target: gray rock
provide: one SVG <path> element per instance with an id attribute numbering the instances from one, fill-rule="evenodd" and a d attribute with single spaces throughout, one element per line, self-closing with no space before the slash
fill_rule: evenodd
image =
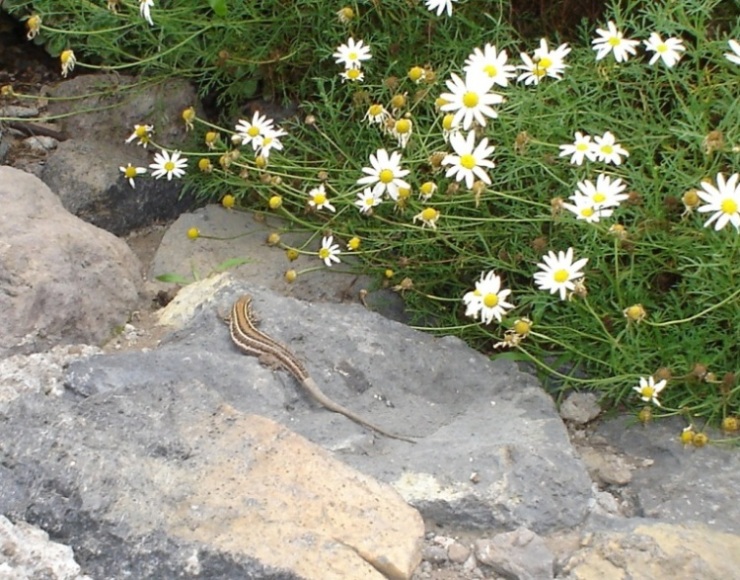
<path id="1" fill-rule="evenodd" d="M 600 531 L 584 534 L 581 539 L 580 548 L 566 560 L 558 577 L 564 580 L 586 580 L 594 578 L 626 578 L 650 580 L 666 578 L 720 580 L 737 577 L 737 571 L 740 567 L 740 537 L 709 529 L 704 526 L 676 525 L 641 520 L 637 518 L 623 522 L 623 531 Z"/>
<path id="2" fill-rule="evenodd" d="M 112 393 L 137 384 L 151 389 L 188 379 L 210 384 L 235 408 L 286 422 L 294 430 L 327 447 L 341 451 L 347 463 L 394 486 L 412 504 L 433 520 L 478 528 L 512 528 L 523 524 L 540 531 L 577 525 L 587 514 L 591 483 L 585 469 L 568 444 L 567 435 L 551 401 L 532 377 L 520 374 L 510 362 L 493 363 L 454 338 L 436 339 L 370 313 L 358 306 L 310 304 L 274 296 L 258 288 L 249 288 L 264 330 L 293 348 L 328 395 L 389 431 L 421 438 L 418 446 L 382 438 L 375 442 L 373 434 L 343 417 L 318 407 L 305 395 L 290 375 L 262 367 L 256 358 L 240 356 L 215 312 L 230 304 L 239 291 L 231 287 L 157 351 L 106 356 L 70 365 L 67 379 L 70 390 L 85 396 Z M 199 364 L 183 366 L 183 360 L 191 360 L 196 352 Z M 478 472 L 479 484 L 469 481 L 472 471 Z"/>
<path id="3" fill-rule="evenodd" d="M 9 105 L 0 107 L 0 117 L 21 118 L 33 118 L 39 116 L 39 110 L 35 107 L 30 107 L 14 105 Z"/>
<path id="4" fill-rule="evenodd" d="M 48 534 L 41 529 L 23 522 L 13 523 L 0 514 L 0 580 L 91 580 L 89 576 L 80 574 L 80 566 L 75 562 L 72 548 L 49 540 Z"/>
<path id="5" fill-rule="evenodd" d="M 630 483 L 622 490 L 631 500 L 636 515 L 654 518 L 671 523 L 702 523 L 720 531 L 740 534 L 740 490 L 737 483 L 737 475 L 740 471 L 740 455 L 734 446 L 709 445 L 703 448 L 683 447 L 678 438 L 686 424 L 682 418 L 667 418 L 644 425 L 635 423 L 632 417 L 622 417 L 598 423 L 595 433 L 626 457 L 647 458 L 640 461 L 634 461 Z M 710 440 L 718 437 L 718 433 L 709 432 Z"/>
<path id="6" fill-rule="evenodd" d="M 126 145 L 122 142 L 102 142 L 91 140 L 70 139 L 59 144 L 56 150 L 48 157 L 41 176 L 44 182 L 54 189 L 65 208 L 74 215 L 115 235 L 124 235 L 133 230 L 164 220 L 172 219 L 194 204 L 190 196 L 181 196 L 182 184 L 177 180 L 156 179 L 146 176 L 137 179 L 135 189 L 130 186 L 119 169 L 129 164 L 147 168 L 150 162 L 148 153 L 142 149 Z"/>
<path id="7" fill-rule="evenodd" d="M 157 143 L 182 150 L 187 138 L 181 116 L 182 110 L 197 103 L 195 92 L 187 83 L 175 80 L 130 90 L 123 89 L 137 81 L 131 77 L 104 75 L 83 75 L 55 86 L 52 96 L 61 98 L 89 94 L 83 100 L 50 100 L 48 113 L 56 115 L 76 114 L 63 118 L 62 129 L 71 138 L 63 143 L 47 158 L 41 177 L 59 196 L 65 208 L 76 216 L 116 235 L 124 235 L 135 229 L 175 218 L 187 208 L 194 207 L 193 197 L 182 194 L 182 183 L 178 180 L 155 179 L 146 175 L 137 178 L 135 188 L 131 188 L 119 169 L 129 164 L 148 169 L 155 151 L 124 142 L 133 132 L 135 124 L 154 124 Z"/>
<path id="8" fill-rule="evenodd" d="M 577 425 L 583 425 L 588 423 L 595 419 L 602 411 L 598 402 L 598 398 L 594 393 L 586 392 L 571 392 L 561 404 L 559 412 L 562 418 Z"/>
<path id="9" fill-rule="evenodd" d="M 49 116 L 63 116 L 59 120 L 61 129 L 72 139 L 123 144 L 132 132 L 135 124 L 147 124 L 155 126 L 157 142 L 166 147 L 181 148 L 186 136 L 186 128 L 181 116 L 184 109 L 194 105 L 199 111 L 199 101 L 194 88 L 188 82 L 178 79 L 170 79 L 164 82 L 152 83 L 136 77 L 116 74 L 92 74 L 78 76 L 55 84 L 49 93 L 50 98 L 47 109 Z M 130 144 L 130 148 L 141 148 Z"/>
<path id="10" fill-rule="evenodd" d="M 459 542 L 455 541 L 449 545 L 447 549 L 447 553 L 449 560 L 455 563 L 461 564 L 467 561 L 471 554 L 471 549 Z"/>
<path id="11" fill-rule="evenodd" d="M 554 557 L 542 538 L 527 528 L 521 527 L 514 531 L 497 535 L 491 540 L 478 540 L 475 544 L 475 553 L 478 561 L 493 568 L 496 573 L 513 580 L 546 580 L 554 578 Z"/>
<path id="12" fill-rule="evenodd" d="M 45 350 L 56 344 L 97 343 L 109 337 L 116 326 L 124 323 L 138 302 L 141 279 L 139 262 L 123 241 L 74 217 L 63 209 L 57 198 L 38 178 L 9 167 L 0 167 L 0 200 L 3 210 L 0 216 L 0 307 L 3 317 L 3 332 L 0 336 L 0 357 Z"/>
<path id="13" fill-rule="evenodd" d="M 54 138 L 46 136 L 33 136 L 25 139 L 21 142 L 30 150 L 39 153 L 45 153 L 54 149 L 58 146 L 59 142 Z"/>

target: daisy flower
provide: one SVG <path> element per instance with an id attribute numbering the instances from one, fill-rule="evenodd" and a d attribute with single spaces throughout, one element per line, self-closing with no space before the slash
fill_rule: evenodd
<path id="1" fill-rule="evenodd" d="M 593 162 L 596 158 L 596 153 L 591 142 L 591 137 L 580 132 L 576 132 L 574 142 L 570 144 L 559 145 L 561 151 L 559 157 L 571 156 L 570 163 L 581 166 L 585 158 Z"/>
<path id="2" fill-rule="evenodd" d="M 149 142 L 154 129 L 153 125 L 143 125 L 135 124 L 133 133 L 126 139 L 125 143 L 129 143 L 138 138 L 137 145 L 142 145 L 145 149 Z"/>
<path id="3" fill-rule="evenodd" d="M 403 149 L 406 147 L 411 136 L 413 125 L 411 119 L 403 118 L 396 121 L 390 131 L 391 135 L 398 140 L 398 146 Z"/>
<path id="4" fill-rule="evenodd" d="M 363 167 L 362 171 L 367 175 L 356 181 L 360 185 L 373 185 L 373 194 L 380 197 L 385 191 L 394 201 L 398 199 L 399 188 L 411 189 L 410 184 L 402 179 L 411 172 L 400 168 L 401 159 L 401 154 L 397 152 L 393 152 L 390 157 L 385 149 L 378 149 L 376 153 L 370 155 L 370 161 L 371 167 Z"/>
<path id="5" fill-rule="evenodd" d="M 592 46 L 593 50 L 597 51 L 596 60 L 598 61 L 604 58 L 612 51 L 616 62 L 626 62 L 630 55 L 636 55 L 636 47 L 639 43 L 639 41 L 624 38 L 623 33 L 617 29 L 613 21 L 608 21 L 606 30 L 599 28 L 595 32 L 600 36 L 592 41 Z"/>
<path id="6" fill-rule="evenodd" d="M 453 113 L 449 113 L 443 117 L 442 122 L 443 134 L 443 138 L 446 143 L 449 143 L 450 137 L 454 134 L 459 133 L 460 129 L 459 123 L 455 122 L 455 116 Z"/>
<path id="7" fill-rule="evenodd" d="M 451 165 L 446 173 L 446 177 L 454 176 L 457 181 L 465 180 L 467 188 L 471 190 L 476 177 L 487 184 L 491 185 L 491 179 L 483 168 L 492 168 L 496 165 L 488 158 L 495 150 L 495 146 L 488 146 L 488 138 L 482 138 L 476 147 L 475 142 L 475 131 L 470 131 L 465 138 L 458 131 L 450 136 L 450 143 L 456 155 L 449 154 L 442 159 L 442 165 Z"/>
<path id="8" fill-rule="evenodd" d="M 583 195 L 575 195 L 570 198 L 574 203 L 563 203 L 562 207 L 573 213 L 579 220 L 583 220 L 589 223 L 598 223 L 601 218 L 611 217 L 614 209 L 605 207 L 597 207 L 590 198 Z"/>
<path id="9" fill-rule="evenodd" d="M 260 155 L 267 159 L 272 149 L 279 150 L 283 150 L 283 145 L 279 138 L 288 134 L 283 129 L 272 129 L 266 131 L 251 142 L 257 155 Z"/>
<path id="10" fill-rule="evenodd" d="M 368 121 L 369 124 L 376 124 L 384 126 L 386 121 L 392 117 L 389 112 L 383 105 L 375 103 L 369 107 L 363 119 Z"/>
<path id="11" fill-rule="evenodd" d="M 495 84 L 504 87 L 508 86 L 509 79 L 516 76 L 516 66 L 507 64 L 508 54 L 504 49 L 499 53 L 494 45 L 489 44 L 485 44 L 483 50 L 476 48 L 467 58 L 465 62 L 464 71 L 468 74 L 479 74 L 489 81 L 491 87 Z"/>
<path id="12" fill-rule="evenodd" d="M 483 324 L 490 324 L 495 317 L 499 323 L 509 309 L 514 308 L 513 304 L 506 302 L 506 298 L 510 295 L 511 290 L 501 288 L 501 278 L 492 270 L 487 273 L 481 273 L 481 279 L 475 283 L 475 290 L 464 294 L 463 301 L 466 305 L 466 315 L 475 319 L 480 315 Z"/>
<path id="13" fill-rule="evenodd" d="M 546 76 L 560 80 L 566 66 L 564 59 L 571 50 L 567 44 L 563 44 L 553 51 L 549 50 L 546 39 L 542 38 L 540 41 L 540 47 L 535 50 L 531 58 L 525 53 L 519 54 L 524 64 L 517 67 L 517 68 L 525 71 L 516 78 L 519 83 L 523 81 L 526 85 L 539 84 L 540 80 Z"/>
<path id="14" fill-rule="evenodd" d="M 615 165 L 620 165 L 623 157 L 629 156 L 629 152 L 616 142 L 615 137 L 611 132 L 607 131 L 601 136 L 595 136 L 593 147 L 597 160 L 606 163 L 612 163 Z"/>
<path id="15" fill-rule="evenodd" d="M 148 22 L 150 26 L 153 26 L 153 22 L 151 16 L 150 10 L 154 3 L 153 0 L 139 0 L 140 4 L 140 13 L 143 18 Z"/>
<path id="16" fill-rule="evenodd" d="M 125 179 L 127 179 L 131 187 L 135 188 L 134 178 L 142 174 L 144 174 L 148 171 L 144 168 L 140 167 L 135 167 L 129 162 L 126 167 L 119 167 L 119 169 L 124 175 Z"/>
<path id="17" fill-rule="evenodd" d="M 60 55 L 60 59 L 62 68 L 62 76 L 66 78 L 70 72 L 72 72 L 77 61 L 74 53 L 72 49 L 68 49 L 63 51 Z"/>
<path id="18" fill-rule="evenodd" d="M 619 177 L 612 181 L 611 177 L 605 174 L 599 174 L 595 184 L 589 180 L 578 182 L 577 187 L 578 189 L 570 199 L 575 201 L 577 197 L 586 197 L 593 207 L 598 209 L 603 208 L 618 207 L 620 203 L 630 197 L 625 193 L 621 193 L 626 189 L 626 185 Z"/>
<path id="19" fill-rule="evenodd" d="M 727 42 L 732 52 L 725 53 L 724 56 L 732 63 L 740 65 L 740 43 L 732 39 Z"/>
<path id="20" fill-rule="evenodd" d="M 495 118 L 499 115 L 491 106 L 503 102 L 503 97 L 495 93 L 489 93 L 490 83 L 487 79 L 478 74 L 467 74 L 464 82 L 457 74 L 451 73 L 451 80 L 446 80 L 446 85 L 451 92 L 439 96 L 447 102 L 440 107 L 443 112 L 454 112 L 453 125 L 462 122 L 462 126 L 466 131 L 470 128 L 474 119 L 481 126 L 486 126 L 486 117 Z"/>
<path id="21" fill-rule="evenodd" d="M 459 0 L 424 0 L 426 6 L 428 10 L 432 12 L 437 11 L 437 16 L 441 16 L 446 9 L 448 17 L 452 15 L 452 6 L 453 2 L 457 2 Z"/>
<path id="22" fill-rule="evenodd" d="M 149 167 L 154 170 L 151 175 L 157 179 L 166 176 L 169 182 L 173 176 L 178 178 L 185 174 L 185 169 L 187 165 L 187 159 L 180 157 L 181 153 L 178 151 L 174 151 L 171 156 L 168 151 L 163 151 L 155 154 L 154 161 Z"/>
<path id="23" fill-rule="evenodd" d="M 537 285 L 542 290 L 549 290 L 551 294 L 560 293 L 561 300 L 565 300 L 567 291 L 571 291 L 575 289 L 575 282 L 579 281 L 584 276 L 582 269 L 588 261 L 587 257 L 574 262 L 573 248 L 571 247 L 566 252 L 560 251 L 557 255 L 551 251 L 547 255 L 543 257 L 543 262 L 536 265 L 541 271 L 534 273 L 534 279 Z"/>
<path id="24" fill-rule="evenodd" d="M 697 189 L 697 194 L 706 204 L 699 207 L 697 211 L 702 213 L 715 212 L 704 224 L 705 228 L 715 222 L 714 229 L 718 232 L 730 222 L 740 233 L 740 188 L 738 184 L 740 173 L 732 174 L 726 182 L 724 176 L 721 172 L 717 177 L 717 187 L 707 182 L 701 182 L 701 189 Z"/>
<path id="25" fill-rule="evenodd" d="M 356 82 L 360 82 L 364 80 L 364 73 L 358 68 L 347 68 L 340 74 L 343 84 L 345 81 Z"/>
<path id="26" fill-rule="evenodd" d="M 653 65 L 658 59 L 662 59 L 665 65 L 671 68 L 679 61 L 685 48 L 682 39 L 675 37 L 669 37 L 664 42 L 658 33 L 652 32 L 648 40 L 643 41 L 647 50 L 655 53 L 650 59 L 649 64 Z"/>
<path id="27" fill-rule="evenodd" d="M 427 181 L 419 187 L 419 199 L 423 201 L 427 201 L 431 198 L 438 188 L 437 184 L 431 181 Z"/>
<path id="28" fill-rule="evenodd" d="M 38 35 L 42 21 L 42 17 L 38 14 L 32 14 L 26 21 L 26 26 L 28 30 L 27 37 L 26 35 L 27 40 L 32 40 Z"/>
<path id="29" fill-rule="evenodd" d="M 318 253 L 318 257 L 323 260 L 326 266 L 330 266 L 334 263 L 339 263 L 340 261 L 338 256 L 341 252 L 338 244 L 333 244 L 333 236 L 326 236 L 322 238 L 321 247 Z"/>
<path id="30" fill-rule="evenodd" d="M 355 68 L 359 69 L 362 65 L 362 61 L 368 60 L 372 57 L 369 46 L 364 45 L 362 39 L 357 42 L 352 38 L 349 38 L 346 44 L 343 44 L 338 47 L 336 52 L 332 55 L 335 59 L 336 63 L 342 65 L 347 69 Z"/>
<path id="31" fill-rule="evenodd" d="M 441 214 L 441 212 L 430 207 L 425 208 L 419 213 L 413 217 L 413 221 L 415 224 L 418 220 L 422 221 L 422 228 L 429 226 L 432 229 L 436 229 L 436 224 Z"/>
<path id="32" fill-rule="evenodd" d="M 264 115 L 260 115 L 259 111 L 255 112 L 251 121 L 240 119 L 235 126 L 235 130 L 241 139 L 242 144 L 249 143 L 256 149 L 255 142 L 257 139 L 265 135 L 270 131 L 274 130 L 273 124 L 273 120 L 269 119 Z"/>
<path id="33" fill-rule="evenodd" d="M 371 188 L 367 187 L 363 191 L 358 193 L 358 198 L 354 203 L 359 209 L 361 213 L 368 215 L 372 213 L 372 208 L 380 204 L 381 198 L 375 194 Z"/>
<path id="34" fill-rule="evenodd" d="M 326 193 L 324 184 L 320 184 L 318 187 L 309 191 L 309 198 L 308 205 L 317 210 L 326 209 L 332 212 L 335 212 L 335 208 L 328 200 Z"/>
<path id="35" fill-rule="evenodd" d="M 337 17 L 341 24 L 347 24 L 355 18 L 355 14 L 353 9 L 349 7 L 344 7 L 335 13 Z"/>
<path id="36" fill-rule="evenodd" d="M 661 380 L 657 383 L 655 383 L 654 378 L 651 376 L 647 378 L 641 377 L 639 381 L 639 386 L 633 387 L 633 390 L 637 392 L 643 402 L 651 402 L 657 406 L 661 407 L 658 396 L 667 384 L 667 380 Z"/>

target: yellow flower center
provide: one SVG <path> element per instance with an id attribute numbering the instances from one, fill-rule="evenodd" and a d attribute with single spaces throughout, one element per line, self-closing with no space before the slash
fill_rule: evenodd
<path id="1" fill-rule="evenodd" d="M 278 209 L 282 204 L 282 200 L 281 196 L 272 196 L 269 200 L 268 204 L 271 209 Z"/>
<path id="2" fill-rule="evenodd" d="M 375 117 L 376 117 L 382 114 L 383 109 L 382 105 L 378 104 L 374 104 L 369 107 L 369 108 L 368 112 L 370 116 Z"/>
<path id="3" fill-rule="evenodd" d="M 661 43 L 656 47 L 656 51 L 661 54 L 666 52 L 669 50 L 667 45 L 665 43 Z"/>
<path id="4" fill-rule="evenodd" d="M 471 154 L 465 154 L 460 157 L 460 165 L 466 169 L 470 170 L 477 166 L 475 157 Z"/>
<path id="5" fill-rule="evenodd" d="M 523 336 L 527 334 L 530 330 L 531 326 L 531 322 L 528 320 L 524 320 L 520 319 L 515 322 L 514 327 L 514 331 L 518 334 Z"/>
<path id="6" fill-rule="evenodd" d="M 581 209 L 581 215 L 586 218 L 591 217 L 594 213 L 594 209 L 589 207 Z"/>
<path id="7" fill-rule="evenodd" d="M 391 106 L 395 109 L 399 109 L 405 106 L 406 102 L 406 96 L 403 94 L 395 94 L 391 99 Z"/>
<path id="8" fill-rule="evenodd" d="M 433 182 L 426 182 L 420 186 L 420 190 L 423 194 L 428 196 L 433 194 L 435 185 Z"/>
<path id="9" fill-rule="evenodd" d="M 408 198 L 411 194 L 411 190 L 407 188 L 399 188 L 398 192 L 398 196 L 399 200 L 403 200 Z"/>
<path id="10" fill-rule="evenodd" d="M 497 294 L 491 293 L 487 293 L 483 299 L 483 303 L 486 307 L 491 308 L 497 306 L 499 302 L 499 298 Z"/>
<path id="11" fill-rule="evenodd" d="M 584 152 L 588 150 L 588 145 L 584 143 L 578 143 L 576 146 L 576 150 L 580 152 Z"/>
<path id="12" fill-rule="evenodd" d="M 699 205 L 700 199 L 696 191 L 692 189 L 688 191 L 682 196 L 682 200 L 685 206 L 693 208 Z"/>
<path id="13" fill-rule="evenodd" d="M 137 173 L 136 168 L 132 166 L 129 166 L 125 168 L 125 177 L 128 179 L 136 177 Z"/>
<path id="14" fill-rule="evenodd" d="M 613 147 L 610 145 L 602 145 L 600 148 L 601 152 L 607 155 L 609 155 L 613 153 Z"/>
<path id="15" fill-rule="evenodd" d="M 138 138 L 140 138 L 146 136 L 148 132 L 146 126 L 137 126 L 135 129 L 135 133 Z"/>
<path id="16" fill-rule="evenodd" d="M 444 130 L 449 131 L 452 129 L 454 117 L 454 114 L 448 114 L 443 118 L 442 125 Z"/>
<path id="17" fill-rule="evenodd" d="M 268 147 L 270 146 L 273 140 L 271 137 L 264 137 L 262 142 L 262 146 L 263 148 Z"/>
<path id="18" fill-rule="evenodd" d="M 731 199 L 726 199 L 722 201 L 720 206 L 722 211 L 727 214 L 733 214 L 738 212 L 738 203 Z"/>
<path id="19" fill-rule="evenodd" d="M 219 135 L 215 132 L 207 132 L 205 138 L 205 142 L 208 143 L 213 143 L 217 140 L 218 136 Z"/>
<path id="20" fill-rule="evenodd" d="M 427 208 L 422 211 L 421 216 L 424 221 L 430 221 L 434 220 L 437 216 L 437 212 L 435 209 L 431 208 Z"/>
<path id="21" fill-rule="evenodd" d="M 354 237 L 350 239 L 348 243 L 348 247 L 352 250 L 357 250 L 359 247 L 361 242 L 360 238 L 356 237 Z"/>
<path id="22" fill-rule="evenodd" d="M 462 100 L 462 104 L 467 108 L 473 108 L 477 106 L 479 102 L 479 96 L 476 92 L 468 91 L 463 96 Z"/>
<path id="23" fill-rule="evenodd" d="M 402 134 L 408 133 L 411 129 L 411 122 L 406 119 L 401 119 L 396 122 L 395 129 L 397 133 Z"/>
<path id="24" fill-rule="evenodd" d="M 355 80 L 359 78 L 361 72 L 359 69 L 353 68 L 348 70 L 347 70 L 346 74 L 348 75 L 346 76 L 352 80 Z"/>
<path id="25" fill-rule="evenodd" d="M 641 388 L 641 396 L 648 399 L 652 398 L 655 392 L 655 389 L 649 386 L 648 386 Z"/>
<path id="26" fill-rule="evenodd" d="M 66 64 L 71 60 L 73 59 L 74 54 L 72 50 L 66 50 L 61 53 L 60 59 L 62 63 L 62 64 Z"/>
<path id="27" fill-rule="evenodd" d="M 553 61 L 548 57 L 543 57 L 537 62 L 538 68 L 539 68 L 545 71 L 553 64 Z"/>
<path id="28" fill-rule="evenodd" d="M 323 260 L 324 260 L 330 256 L 330 252 L 328 248 L 321 248 L 318 253 L 319 257 Z"/>
<path id="29" fill-rule="evenodd" d="M 253 125 L 247 131 L 247 135 L 248 135 L 253 138 L 259 136 L 260 132 L 259 128 Z"/>
<path id="30" fill-rule="evenodd" d="M 410 69 L 408 75 L 410 79 L 415 82 L 421 80 L 424 75 L 424 71 L 421 67 L 415 66 Z"/>
<path id="31" fill-rule="evenodd" d="M 365 199 L 364 200 L 364 204 L 369 207 L 373 207 L 374 205 L 374 197 L 372 196 L 370 196 Z"/>
<path id="32" fill-rule="evenodd" d="M 326 197 L 324 194 L 318 193 L 320 194 L 314 194 L 313 199 L 316 205 L 321 205 L 326 202 Z"/>
<path id="33" fill-rule="evenodd" d="M 172 172 L 176 167 L 175 163 L 171 161 L 166 161 L 163 167 L 167 173 Z"/>
<path id="34" fill-rule="evenodd" d="M 615 47 L 619 46 L 621 42 L 621 39 L 615 36 L 611 36 L 607 41 L 610 46 Z"/>
<path id="35" fill-rule="evenodd" d="M 600 203 L 604 202 L 606 199 L 606 195 L 600 192 L 597 192 L 593 195 L 592 200 L 596 203 Z"/>
<path id="36" fill-rule="evenodd" d="M 570 276 L 568 271 L 564 269 L 559 269 L 561 270 L 556 271 L 553 276 L 554 281 L 558 283 L 563 283 L 569 280 Z"/>
<path id="37" fill-rule="evenodd" d="M 351 52 L 349 52 L 347 56 L 348 60 L 352 61 L 356 61 L 358 59 L 358 55 L 357 52 L 353 51 Z"/>
<path id="38" fill-rule="evenodd" d="M 489 75 L 488 76 L 492 78 L 498 75 L 498 71 L 495 65 L 489 64 L 484 67 L 484 72 Z"/>
<path id="39" fill-rule="evenodd" d="M 392 182 L 394 178 L 394 175 L 392 170 L 388 169 L 384 169 L 380 171 L 379 175 L 379 179 L 382 183 L 387 184 Z"/>

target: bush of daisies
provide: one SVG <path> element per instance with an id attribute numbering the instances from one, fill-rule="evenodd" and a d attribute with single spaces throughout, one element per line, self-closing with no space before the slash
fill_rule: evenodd
<path id="1" fill-rule="evenodd" d="M 707 425 L 721 426 L 730 441 L 737 441 L 740 416 L 740 127 L 740 5 L 713 0 L 612 3 L 599 23 L 585 23 L 566 41 L 553 37 L 522 39 L 506 22 L 508 2 L 423 1 L 333 5 L 313 43 L 313 58 L 325 67 L 301 83 L 299 114 L 281 123 L 260 112 L 215 124 L 186 109 L 182 115 L 197 144 L 184 152 L 158 149 L 155 128 L 143 121 L 125 138 L 157 152 L 150 167 L 120 167 L 125 179 L 184 178 L 190 188 L 231 208 L 247 208 L 283 216 L 291 226 L 311 232 L 305 247 L 284 247 L 287 281 L 300 285 L 301 274 L 290 267 L 300 253 L 314 255 L 317 267 L 345 270 L 359 267 L 404 296 L 409 308 L 430 331 L 457 335 L 489 355 L 528 362 L 563 389 L 595 390 L 611 407 L 631 409 L 641 421 L 679 414 L 687 426 L 679 436 L 684 445 L 705 445 Z M 282 246 L 277 231 L 270 242 Z"/>

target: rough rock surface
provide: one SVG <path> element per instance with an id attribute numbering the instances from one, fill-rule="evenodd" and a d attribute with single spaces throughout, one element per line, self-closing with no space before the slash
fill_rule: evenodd
<path id="1" fill-rule="evenodd" d="M 538 580 L 552 578 L 554 574 L 554 556 L 542 538 L 530 530 L 522 527 L 514 531 L 496 535 L 492 540 L 478 540 L 475 547 L 478 561 L 493 568 L 495 572 L 507 578 L 516 578 L 520 580 Z"/>
<path id="2" fill-rule="evenodd" d="M 581 542 L 581 549 L 575 552 L 563 568 L 561 577 L 571 580 L 590 580 L 596 578 L 647 580 L 670 578 L 682 579 L 723 580 L 737 577 L 740 569 L 740 540 L 737 536 L 715 531 L 702 526 L 678 525 L 644 522 L 627 531 L 607 531 L 584 535 Z"/>
<path id="3" fill-rule="evenodd" d="M 257 287 L 231 286 L 224 277 L 224 288 L 192 321 L 156 352 L 113 355 L 69 365 L 68 388 L 86 395 L 123 388 L 135 379 L 152 387 L 180 377 L 207 382 L 218 376 L 214 385 L 228 404 L 246 412 L 263 414 L 291 425 L 292 429 L 342 454 L 350 465 L 393 484 L 404 497 L 428 516 L 469 526 L 513 528 L 524 524 L 538 532 L 572 526 L 584 520 L 591 482 L 582 463 L 574 455 L 551 400 L 529 376 L 519 373 L 513 363 L 492 363 L 453 337 L 438 338 L 412 330 L 355 305 L 329 305 L 278 298 Z M 290 375 L 263 367 L 256 358 L 239 355 L 218 315 L 244 290 L 252 294 L 263 331 L 292 347 L 314 378 L 331 397 L 391 431 L 420 438 L 417 445 L 381 438 L 339 415 L 313 405 Z M 183 368 L 182 361 L 195 351 L 200 353 L 196 367 Z M 131 368 L 139 369 L 136 377 L 131 377 Z M 439 351 L 447 353 L 442 362 Z"/>
<path id="4" fill-rule="evenodd" d="M 147 150 L 133 143 L 125 144 L 137 123 L 155 126 L 155 139 L 159 145 L 181 148 L 186 140 L 185 129 L 181 116 L 183 110 L 198 103 L 195 92 L 185 81 L 173 80 L 161 85 L 126 89 L 138 81 L 134 77 L 105 75 L 84 75 L 58 84 L 51 92 L 54 99 L 49 102 L 49 115 L 64 115 L 60 126 L 66 134 L 74 138 L 62 142 L 46 161 L 41 177 L 58 195 L 66 209 L 75 215 L 116 235 L 123 235 L 135 229 L 175 217 L 193 205 L 192 197 L 183 195 L 181 182 L 143 176 L 136 179 L 136 187 L 132 189 L 118 168 L 130 164 L 148 169 L 156 149 L 150 146 Z"/>
<path id="5" fill-rule="evenodd" d="M 72 216 L 61 205 L 57 197 L 36 177 L 3 165 L 0 170 L 0 249 L 0 310 L 3 314 L 3 331 L 0 335 L 0 356 L 41 351 L 59 343 L 98 343 L 111 336 L 116 326 L 123 324 L 138 305 L 141 285 L 141 266 L 125 242 Z"/>
<path id="6" fill-rule="evenodd" d="M 80 574 L 80 566 L 74 561 L 72 548 L 50 541 L 47 533 L 22 521 L 15 525 L 3 516 L 0 516 L 0 580 L 92 580 L 89 576 Z"/>

